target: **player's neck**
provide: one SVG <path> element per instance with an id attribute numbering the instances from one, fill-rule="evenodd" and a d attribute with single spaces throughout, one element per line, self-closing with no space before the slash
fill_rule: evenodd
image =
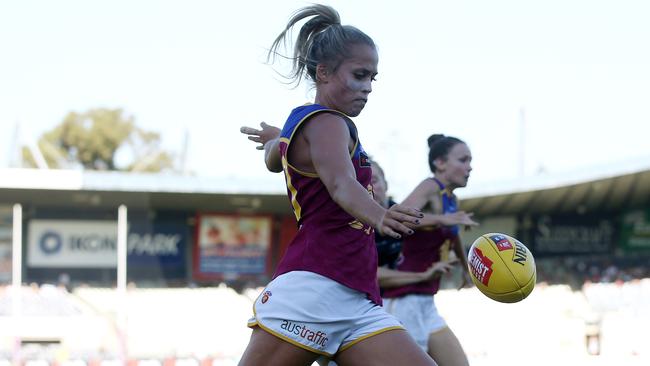
<path id="1" fill-rule="evenodd" d="M 442 185 L 441 189 L 443 189 L 451 193 L 457 188 L 459 188 L 457 186 L 453 184 L 448 180 L 443 177 L 438 177 L 434 175 L 433 178 L 435 180 L 440 184 Z"/>

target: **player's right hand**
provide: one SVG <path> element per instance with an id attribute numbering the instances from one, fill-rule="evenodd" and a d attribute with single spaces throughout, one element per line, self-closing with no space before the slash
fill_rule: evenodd
<path id="1" fill-rule="evenodd" d="M 433 263 L 425 272 L 426 280 L 430 279 L 437 278 L 447 273 L 458 263 L 458 259 L 455 258 L 450 260 L 445 261 L 441 261 Z"/>
<path id="2" fill-rule="evenodd" d="M 463 225 L 467 228 L 468 227 L 477 226 L 480 224 L 472 219 L 473 213 L 468 213 L 464 211 L 459 211 L 442 215 L 440 220 L 442 224 L 446 226 Z"/>
<path id="3" fill-rule="evenodd" d="M 252 127 L 244 126 L 240 127 L 240 132 L 244 134 L 248 135 L 248 139 L 254 142 L 260 143 L 261 145 L 256 146 L 256 150 L 263 150 L 266 143 L 270 141 L 279 137 L 281 132 L 279 128 L 268 124 L 264 122 L 260 122 L 261 129 L 257 129 Z"/>
<path id="4" fill-rule="evenodd" d="M 413 234 L 413 227 L 417 227 L 420 223 L 420 219 L 424 216 L 422 212 L 414 208 L 405 206 L 399 204 L 395 204 L 385 211 L 384 215 L 375 229 L 382 235 L 390 236 L 398 239 L 402 237 L 402 235 L 409 235 Z"/>

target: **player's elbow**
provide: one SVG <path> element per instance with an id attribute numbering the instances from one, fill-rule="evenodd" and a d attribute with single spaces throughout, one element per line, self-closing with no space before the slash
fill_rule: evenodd
<path id="1" fill-rule="evenodd" d="M 390 287 L 391 277 L 385 270 L 386 269 L 382 267 L 378 267 L 377 272 L 377 278 L 380 288 Z"/>
<path id="2" fill-rule="evenodd" d="M 391 288 L 398 287 L 406 284 L 402 283 L 391 277 L 378 277 L 378 284 L 380 288 L 385 289 Z"/>
<path id="3" fill-rule="evenodd" d="M 275 173 L 278 173 L 283 171 L 283 169 L 280 157 L 274 154 L 268 154 L 265 158 L 265 164 L 268 170 Z"/>
<path id="4" fill-rule="evenodd" d="M 277 147 L 275 140 L 269 147 L 265 146 L 265 163 L 268 170 L 275 173 L 283 172 L 282 160 L 281 156 Z"/>
<path id="5" fill-rule="evenodd" d="M 280 164 L 275 164 L 271 162 L 267 162 L 266 165 L 267 169 L 271 172 L 275 173 L 279 173 L 283 171 L 282 165 Z"/>

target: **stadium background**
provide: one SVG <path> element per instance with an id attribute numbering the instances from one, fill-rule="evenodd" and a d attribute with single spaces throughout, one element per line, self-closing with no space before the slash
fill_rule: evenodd
<path id="1" fill-rule="evenodd" d="M 29 366 L 64 365 L 225 365 L 236 364 L 250 334 L 244 323 L 251 314 L 252 302 L 268 279 L 296 228 L 280 175 L 270 177 L 268 182 L 211 179 L 187 176 L 107 172 L 4 169 L 0 183 L 0 361 L 0 366 L 18 362 Z M 646 364 L 650 358 L 650 341 L 643 335 L 650 324 L 650 165 L 641 162 L 552 177 L 548 176 L 467 190 L 461 197 L 463 209 L 474 212 L 481 226 L 462 235 L 467 248 L 475 237 L 486 232 L 502 232 L 516 236 L 530 248 L 537 260 L 538 284 L 532 295 L 522 303 L 506 305 L 490 301 L 472 287 L 456 291 L 458 272 L 451 274 L 439 296 L 439 308 L 463 343 L 473 364 L 518 364 L 524 357 L 529 365 L 551 361 L 578 364 Z M 117 287 L 116 252 L 118 207 L 125 204 L 128 214 L 127 290 L 121 293 Z M 21 291 L 11 286 L 13 225 L 21 224 Z M 22 220 L 14 222 L 15 207 L 21 208 Z"/>

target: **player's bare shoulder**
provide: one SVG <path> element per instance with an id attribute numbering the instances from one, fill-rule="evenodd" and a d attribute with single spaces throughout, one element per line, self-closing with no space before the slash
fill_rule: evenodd
<path id="1" fill-rule="evenodd" d="M 426 178 L 419 184 L 425 188 L 428 195 L 437 195 L 441 192 L 441 188 L 439 184 L 432 178 Z"/>
<path id="2" fill-rule="evenodd" d="M 440 185 L 432 178 L 427 178 L 421 183 L 426 187 L 427 193 L 426 195 L 427 199 L 427 206 L 429 210 L 434 213 L 442 213 L 442 210 L 441 189 Z"/>
<path id="3" fill-rule="evenodd" d="M 334 111 L 323 111 L 316 114 L 310 118 L 312 120 L 303 128 L 308 130 L 305 134 L 307 140 L 316 139 L 323 141 L 324 144 L 331 145 L 333 141 L 345 141 L 348 145 L 349 149 L 354 146 L 354 138 L 353 134 L 354 129 L 350 127 L 352 122 L 341 114 L 337 113 Z"/>
<path id="4" fill-rule="evenodd" d="M 430 208 L 438 206 L 434 201 L 439 195 L 440 190 L 433 180 L 429 179 L 425 179 L 419 183 L 402 203 L 403 204 L 409 206 L 415 207 L 422 210 L 426 211 L 430 211 Z"/>

